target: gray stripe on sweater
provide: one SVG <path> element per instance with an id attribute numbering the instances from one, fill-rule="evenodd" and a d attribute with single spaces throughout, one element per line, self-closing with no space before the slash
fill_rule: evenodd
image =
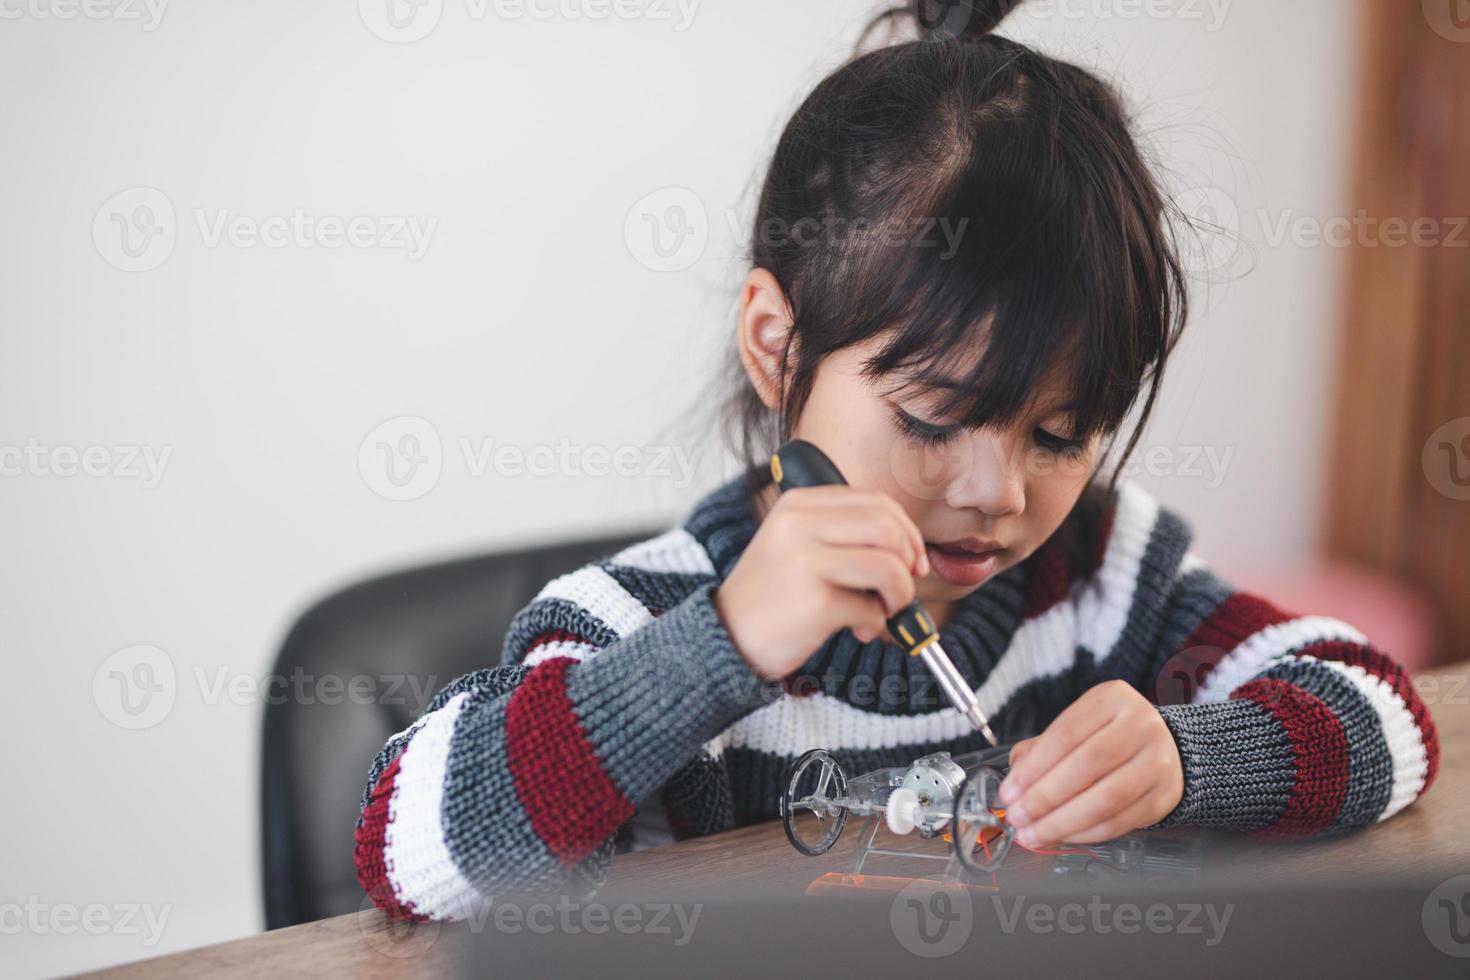
<path id="1" fill-rule="evenodd" d="M 1200 625 L 1236 590 L 1222 580 L 1210 569 L 1198 568 L 1181 576 L 1173 588 L 1166 607 L 1153 670 L 1155 674 L 1164 661 L 1184 644 Z"/>
<path id="2" fill-rule="evenodd" d="M 590 611 L 566 599 L 547 598 L 534 600 L 515 615 L 510 623 L 502 649 L 501 660 L 503 664 L 517 664 L 524 657 L 531 642 L 542 633 L 559 629 L 577 634 L 599 648 L 605 647 L 619 640 L 618 634 L 601 619 Z"/>
<path id="3" fill-rule="evenodd" d="M 517 666 L 480 669 L 459 677 L 447 685 L 435 695 L 415 723 L 440 708 L 455 695 L 465 690 L 484 690 L 493 695 L 514 689 L 529 669 Z M 362 810 L 366 809 L 383 772 L 410 742 L 415 728 L 411 727 L 391 737 L 375 758 L 370 768 L 368 782 L 360 804 L 358 826 L 363 825 Z"/>
<path id="4" fill-rule="evenodd" d="M 684 601 L 596 657 L 574 666 L 567 673 L 567 694 L 605 771 L 630 801 L 637 802 L 689 762 L 703 745 L 747 712 L 765 704 L 762 685 L 735 648 L 712 604 L 713 582 L 698 587 Z"/>
<path id="5" fill-rule="evenodd" d="M 1184 770 L 1184 794 L 1178 806 L 1154 827 L 1194 824 L 1248 831 L 1267 827 L 1281 815 L 1290 798 L 1294 781 L 1293 749 L 1282 728 L 1266 708 L 1244 699 L 1217 703 L 1162 706 L 1158 708 L 1176 741 Z"/>
<path id="6" fill-rule="evenodd" d="M 1146 673 L 1165 624 L 1164 613 L 1180 563 L 1190 544 L 1191 531 L 1176 514 L 1161 506 L 1140 560 L 1132 598 L 1123 631 L 1103 659 L 1110 673 L 1116 671 L 1122 676 L 1139 676 Z"/>

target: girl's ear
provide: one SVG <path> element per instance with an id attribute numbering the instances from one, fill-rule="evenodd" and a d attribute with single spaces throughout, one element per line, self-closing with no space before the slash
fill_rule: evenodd
<path id="1" fill-rule="evenodd" d="M 737 327 L 737 342 L 741 361 L 749 378 L 766 408 L 778 410 L 781 404 L 781 366 L 794 323 L 784 292 L 773 274 L 761 267 L 751 271 L 741 288 L 740 305 Z"/>

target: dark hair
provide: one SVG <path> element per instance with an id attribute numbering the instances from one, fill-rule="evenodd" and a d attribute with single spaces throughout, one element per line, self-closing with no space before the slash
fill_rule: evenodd
<path id="1" fill-rule="evenodd" d="M 1164 213 L 1169 206 L 1132 138 L 1118 94 L 1088 71 L 990 32 L 1020 1 L 914 2 L 883 10 L 866 27 L 853 58 L 822 80 L 796 111 L 781 136 L 760 194 L 749 261 L 772 274 L 783 290 L 796 324 L 781 367 L 790 394 L 779 413 L 766 409 L 734 357 L 727 423 L 752 496 L 768 481 L 768 455 L 790 435 L 823 357 L 893 328 L 893 338 L 864 368 L 873 379 L 898 369 L 920 387 L 950 388 L 941 409 L 971 427 L 1008 426 L 1028 410 L 1039 381 L 1059 367 L 1071 383 L 1077 439 L 1104 434 L 1108 453 L 1139 394 L 1146 392 L 1138 422 L 1108 484 L 1110 493 L 1152 410 L 1165 365 L 1187 317 L 1187 281 Z M 859 54 L 864 39 L 882 24 L 917 27 L 918 38 Z M 864 222 L 912 228 L 912 236 L 801 233 L 823 223 L 855 230 Z M 918 232 L 946 221 L 962 231 L 949 254 L 922 244 Z M 974 367 L 955 377 L 956 358 L 969 350 Z M 982 358 L 973 358 L 977 336 L 986 340 Z"/>

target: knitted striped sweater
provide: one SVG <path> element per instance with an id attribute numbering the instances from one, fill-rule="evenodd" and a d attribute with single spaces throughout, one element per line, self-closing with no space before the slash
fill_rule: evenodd
<path id="1" fill-rule="evenodd" d="M 712 597 L 756 531 L 740 480 L 735 478 L 700 500 L 680 526 L 552 581 L 512 620 L 499 665 L 464 675 L 439 692 L 421 718 L 389 740 L 371 768 L 355 835 L 359 881 L 380 908 L 410 918 L 462 918 L 493 895 L 532 890 L 582 894 L 602 883 L 612 853 L 665 839 L 701 835 L 776 816 L 783 773 L 796 756 L 816 746 L 831 750 L 850 774 L 908 763 L 927 752 L 977 750 L 981 738 L 945 700 L 921 661 L 881 638 L 863 645 L 847 629 L 835 633 L 783 684 L 762 683 L 745 664 L 713 608 Z M 1185 776 L 1182 801 L 1159 825 L 1209 825 L 1269 836 L 1308 836 L 1349 831 L 1389 817 L 1420 796 L 1436 776 L 1438 745 L 1433 722 L 1404 671 L 1345 622 L 1294 614 L 1225 583 L 1191 552 L 1188 526 L 1136 485 L 1125 481 L 1111 498 L 1087 568 L 1064 556 L 1056 538 L 958 601 L 941 640 L 1005 742 L 1035 734 L 1089 686 L 1120 678 L 1151 697 L 1177 741 Z"/>

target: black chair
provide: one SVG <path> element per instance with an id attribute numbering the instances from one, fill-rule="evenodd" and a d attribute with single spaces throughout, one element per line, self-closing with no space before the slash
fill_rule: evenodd
<path id="1" fill-rule="evenodd" d="M 272 929 L 359 910 L 366 900 L 355 878 L 353 831 L 370 763 L 387 739 L 416 720 L 438 689 L 464 673 L 498 663 L 502 641 L 511 619 L 550 579 L 658 533 L 651 531 L 504 553 L 401 572 L 364 582 L 328 597 L 303 614 L 290 631 L 278 657 L 266 699 L 261 779 L 263 872 L 267 927 Z"/>

